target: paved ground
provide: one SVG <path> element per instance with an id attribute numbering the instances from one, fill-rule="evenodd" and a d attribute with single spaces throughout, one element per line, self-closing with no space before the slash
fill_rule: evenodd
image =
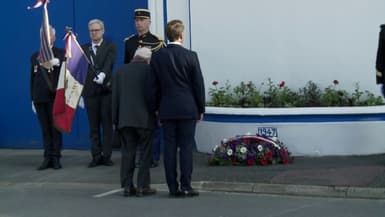
<path id="1" fill-rule="evenodd" d="M 202 190 L 236 192 L 314 196 L 353 198 L 364 198 L 385 199 L 385 155 L 356 156 L 342 157 L 296 157 L 293 164 L 288 165 L 256 166 L 208 166 L 208 154 L 194 153 L 194 170 L 193 179 L 195 188 Z M 51 169 L 42 171 L 35 171 L 42 160 L 42 150 L 8 149 L 0 149 L 0 185 L 11 185 L 15 183 L 36 184 L 42 183 L 47 184 L 58 182 L 69 184 L 81 184 L 109 186 L 109 189 L 119 189 L 120 151 L 114 151 L 113 156 L 114 166 L 106 167 L 86 168 L 90 158 L 88 151 L 76 150 L 64 150 L 62 159 L 63 169 L 55 171 Z M 151 169 L 152 182 L 156 188 L 166 190 L 163 166 Z"/>

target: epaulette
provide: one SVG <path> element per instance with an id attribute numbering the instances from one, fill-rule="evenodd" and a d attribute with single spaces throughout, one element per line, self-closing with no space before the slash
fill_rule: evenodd
<path id="1" fill-rule="evenodd" d="M 156 34 L 152 34 L 154 37 L 158 39 L 158 40 L 163 42 L 164 40 L 162 37 Z"/>
<path id="2" fill-rule="evenodd" d="M 123 41 L 125 42 L 135 36 L 135 34 L 133 34 L 125 38 L 124 39 Z"/>

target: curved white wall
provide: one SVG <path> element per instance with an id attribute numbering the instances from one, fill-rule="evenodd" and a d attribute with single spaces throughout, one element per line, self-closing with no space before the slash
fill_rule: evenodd
<path id="1" fill-rule="evenodd" d="M 206 107 L 206 120 L 197 124 L 196 137 L 196 141 L 197 147 L 200 152 L 212 153 L 212 149 L 224 139 L 232 138 L 237 135 L 256 134 L 259 127 L 274 127 L 277 131 L 278 137 L 287 147 L 290 152 L 295 156 L 319 156 L 342 155 L 364 155 L 385 153 L 385 148 L 383 140 L 381 137 L 385 131 L 385 123 L 383 115 L 385 114 L 385 106 L 372 106 L 370 107 L 353 107 L 301 108 L 277 108 L 273 109 L 255 108 L 250 109 L 236 108 L 226 108 Z M 229 115 L 228 117 L 210 118 L 216 115 Z M 248 115 L 248 121 L 244 122 L 240 117 Z M 330 120 L 330 116 L 334 116 L 334 120 Z M 250 121 L 253 116 L 255 121 Z M 266 116 L 270 118 L 262 120 Z"/>
<path id="2" fill-rule="evenodd" d="M 237 84 L 241 81 L 251 80 L 258 83 L 265 81 L 268 77 L 277 82 L 285 80 L 288 86 L 296 89 L 305 85 L 307 81 L 311 80 L 325 87 L 335 79 L 339 80 L 342 88 L 353 91 L 353 84 L 359 80 L 361 89 L 367 89 L 373 92 L 377 93 L 375 82 L 375 61 L 378 39 L 379 25 L 385 22 L 384 10 L 385 6 L 385 1 L 381 0 L 293 0 L 289 1 L 281 0 L 243 0 L 237 1 L 209 0 L 167 0 L 167 15 L 169 19 L 178 18 L 187 21 L 191 12 L 191 49 L 198 51 L 207 87 L 215 80 L 224 81 L 229 80 L 232 84 Z"/>

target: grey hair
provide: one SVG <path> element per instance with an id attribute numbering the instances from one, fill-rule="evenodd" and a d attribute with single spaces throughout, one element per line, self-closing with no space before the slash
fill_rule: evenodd
<path id="1" fill-rule="evenodd" d="M 92 24 L 96 23 L 100 25 L 103 30 L 104 30 L 104 22 L 98 19 L 93 19 L 89 21 L 88 26 L 89 28 Z"/>
<path id="2" fill-rule="evenodd" d="M 146 47 L 139 47 L 135 52 L 134 57 L 140 57 L 146 59 L 150 59 L 152 54 L 152 52 L 150 48 Z"/>

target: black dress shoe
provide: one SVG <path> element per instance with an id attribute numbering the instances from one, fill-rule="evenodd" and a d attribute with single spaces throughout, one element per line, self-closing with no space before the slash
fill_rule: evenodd
<path id="1" fill-rule="evenodd" d="M 53 158 L 52 163 L 52 168 L 56 170 L 59 169 L 63 168 L 62 167 L 61 162 L 60 164 L 60 159 L 58 158 Z"/>
<path id="2" fill-rule="evenodd" d="M 159 166 L 159 161 L 156 161 L 154 160 L 151 165 L 151 168 L 154 168 Z"/>
<path id="3" fill-rule="evenodd" d="M 184 196 L 188 197 L 192 197 L 199 196 L 199 192 L 193 189 L 188 190 L 182 191 L 184 195 Z"/>
<path id="4" fill-rule="evenodd" d="M 103 160 L 101 156 L 95 156 L 95 158 L 94 156 L 92 160 L 89 164 L 88 167 L 90 168 L 95 167 L 99 165 L 103 164 Z"/>
<path id="5" fill-rule="evenodd" d="M 185 196 L 184 192 L 177 190 L 179 191 L 174 192 L 170 192 L 169 195 L 170 198 L 181 198 Z"/>
<path id="6" fill-rule="evenodd" d="M 52 167 L 52 161 L 50 159 L 46 158 L 45 158 L 41 165 L 36 169 L 39 170 L 44 170 Z"/>
<path id="7" fill-rule="evenodd" d="M 137 191 L 135 187 L 127 187 L 126 189 L 125 187 L 123 193 L 124 197 L 132 196 L 136 195 Z"/>
<path id="8" fill-rule="evenodd" d="M 104 159 L 103 161 L 103 165 L 108 166 L 113 166 L 114 164 L 112 160 L 110 159 Z"/>

